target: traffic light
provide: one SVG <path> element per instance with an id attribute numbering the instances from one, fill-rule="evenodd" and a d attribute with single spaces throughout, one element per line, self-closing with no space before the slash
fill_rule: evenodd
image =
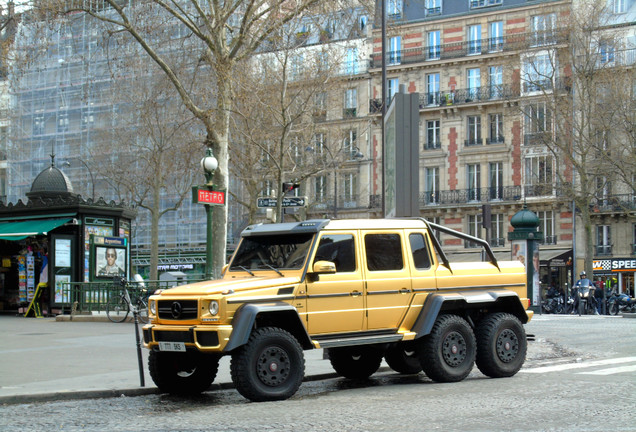
<path id="1" fill-rule="evenodd" d="M 283 195 L 284 195 L 298 188 L 300 185 L 299 183 L 291 182 L 283 182 L 282 187 L 283 185 Z"/>

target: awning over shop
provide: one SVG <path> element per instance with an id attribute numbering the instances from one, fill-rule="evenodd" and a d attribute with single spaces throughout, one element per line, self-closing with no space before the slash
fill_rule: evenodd
<path id="1" fill-rule="evenodd" d="M 567 265 L 568 261 L 572 259 L 572 249 L 540 249 L 540 264 L 545 266 L 558 267 L 562 267 Z"/>
<path id="2" fill-rule="evenodd" d="M 33 220 L 14 222 L 0 223 L 0 240 L 11 240 L 15 241 L 24 239 L 31 236 L 40 235 L 45 235 L 50 231 L 72 220 L 71 218 L 65 218 L 63 219 L 49 219 Z"/>

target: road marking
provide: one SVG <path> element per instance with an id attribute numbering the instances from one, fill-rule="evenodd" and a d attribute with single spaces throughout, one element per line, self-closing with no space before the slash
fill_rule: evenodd
<path id="1" fill-rule="evenodd" d="M 523 369 L 519 372 L 530 373 L 541 373 L 554 372 L 575 369 L 604 366 L 623 363 L 636 362 L 636 357 L 625 357 L 621 358 L 617 358 L 577 363 L 564 364 L 549 366 L 535 368 Z"/>
<path id="2" fill-rule="evenodd" d="M 636 365 L 631 365 L 629 366 L 624 366 L 618 367 L 599 370 L 598 371 L 580 372 L 578 374 L 601 375 L 607 375 L 628 372 L 636 372 Z"/>

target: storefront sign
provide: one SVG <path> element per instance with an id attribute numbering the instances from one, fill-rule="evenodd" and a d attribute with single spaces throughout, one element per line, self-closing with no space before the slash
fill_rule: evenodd
<path id="1" fill-rule="evenodd" d="M 594 271 L 603 271 L 620 272 L 627 271 L 632 272 L 636 272 L 636 259 L 630 258 L 619 258 L 615 259 L 595 260 L 593 262 L 593 267 Z"/>

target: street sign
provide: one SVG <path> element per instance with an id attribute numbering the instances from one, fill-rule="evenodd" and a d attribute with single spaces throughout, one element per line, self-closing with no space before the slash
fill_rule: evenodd
<path id="1" fill-rule="evenodd" d="M 210 186 L 204 185 L 197 186 L 192 186 L 192 202 L 210 205 L 225 205 L 225 191 L 219 191 L 213 190 Z"/>
<path id="2" fill-rule="evenodd" d="M 308 203 L 308 198 L 305 196 L 301 197 L 284 197 L 282 201 L 282 207 L 286 208 L 289 207 L 305 207 Z M 277 199 L 273 197 L 262 197 L 257 199 L 257 207 L 260 208 L 276 207 Z"/>

